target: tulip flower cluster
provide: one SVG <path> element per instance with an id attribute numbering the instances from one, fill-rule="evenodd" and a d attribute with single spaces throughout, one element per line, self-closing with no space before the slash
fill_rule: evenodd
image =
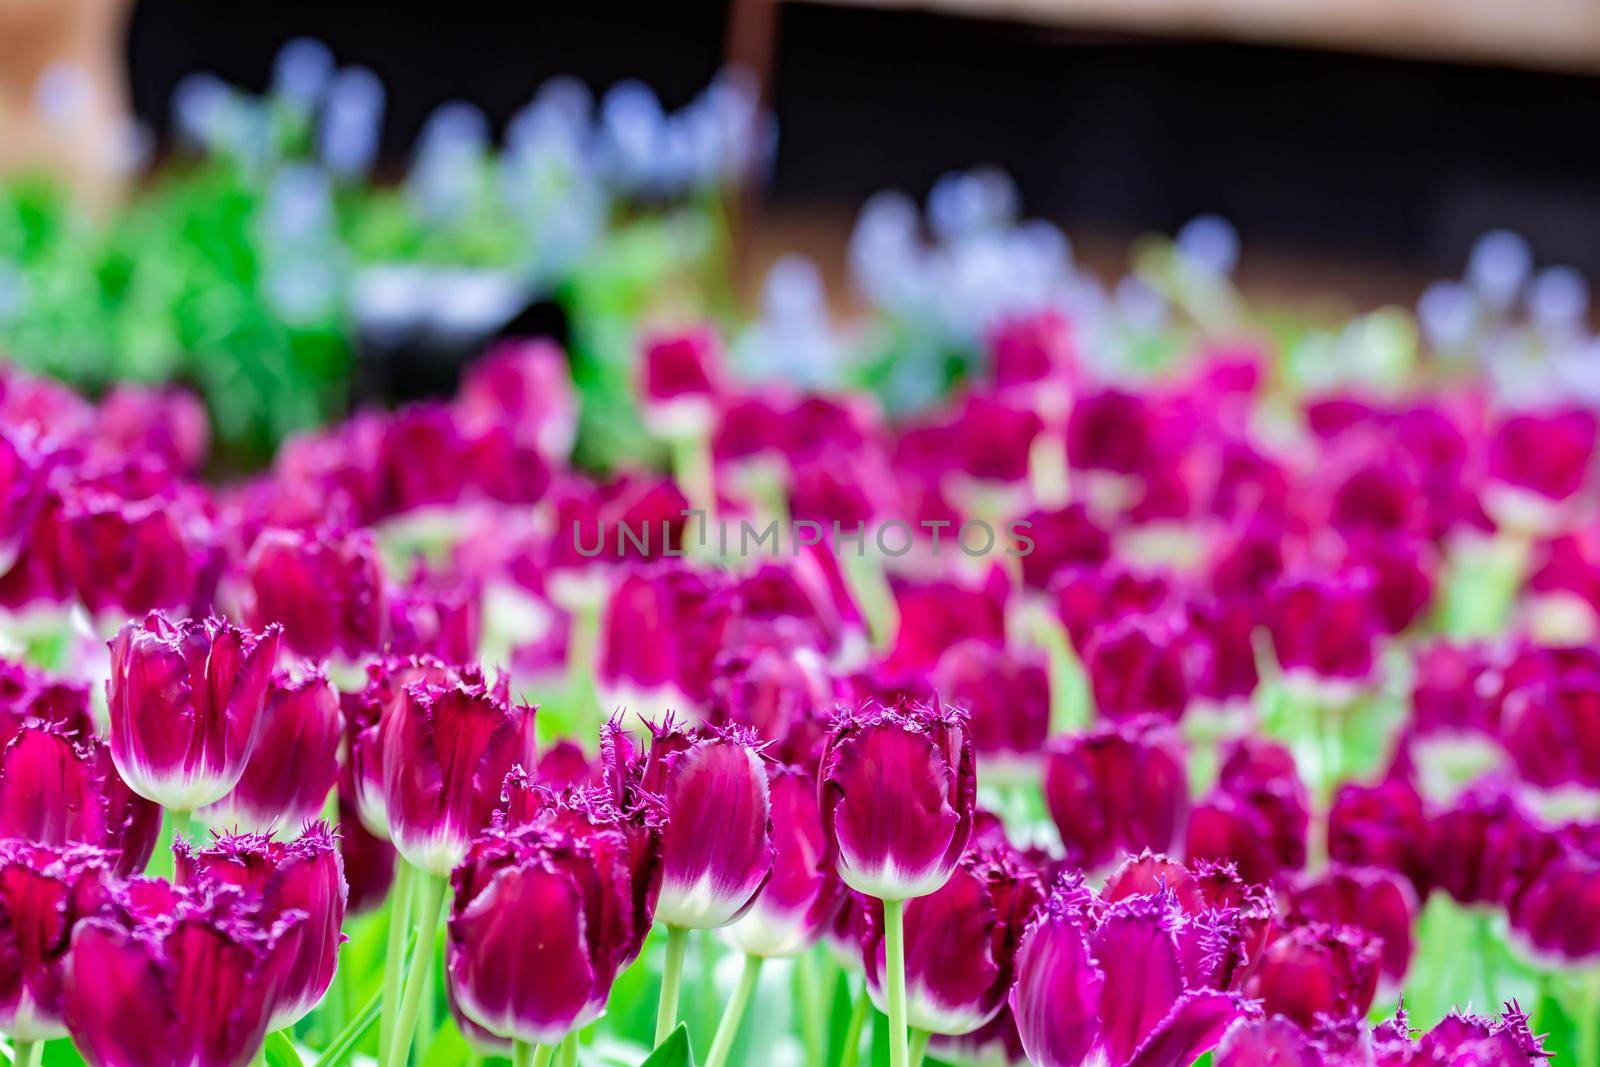
<path id="1" fill-rule="evenodd" d="M 507 1057 L 522 1064 L 695 1063 L 1187 1066 L 1535 1064 L 1600 1064 L 1600 513 L 1595 413 L 1573 404 L 1529 406 L 1420 366 L 1402 383 L 1313 386 L 1286 378 L 1266 345 L 1201 343 L 1153 376 L 1110 372 L 1068 314 L 1045 303 L 992 317 L 970 376 L 946 403 L 888 415 L 864 395 L 754 384 L 737 374 L 713 324 L 641 333 L 633 399 L 660 448 L 601 476 L 573 461 L 578 402 L 564 353 L 550 342 L 504 342 L 472 367 L 454 398 L 372 412 L 288 442 L 267 471 L 227 484 L 206 483 L 204 425 L 182 393 L 119 388 L 97 404 L 11 370 L 0 377 L 0 602 L 0 1025 L 16 1064 L 37 1067 L 46 1043 L 95 1067 L 370 1061 L 388 1067 Z"/>

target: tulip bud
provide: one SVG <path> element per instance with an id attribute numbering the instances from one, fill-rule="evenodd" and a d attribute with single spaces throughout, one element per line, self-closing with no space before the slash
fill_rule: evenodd
<path id="1" fill-rule="evenodd" d="M 1309 1029 L 1319 1026 L 1319 1019 L 1338 1020 L 1363 1017 L 1371 1005 L 1377 989 L 1381 967 L 1379 940 L 1370 932 L 1354 927 L 1314 923 L 1289 930 L 1268 946 L 1259 969 L 1245 987 L 1248 995 L 1261 999 L 1264 1012 L 1283 1015 Z"/>
<path id="2" fill-rule="evenodd" d="M 1465 793 L 1454 806 L 1437 814 L 1430 822 L 1425 844 L 1426 884 L 1445 891 L 1460 904 L 1506 904 L 1557 846 L 1555 842 L 1539 828 L 1505 785 L 1490 781 Z"/>
<path id="3" fill-rule="evenodd" d="M 1317 879 L 1295 888 L 1291 894 L 1291 921 L 1353 926 L 1367 931 L 1379 940 L 1381 947 L 1381 975 L 1383 988 L 1398 990 L 1405 977 L 1413 951 L 1412 926 L 1419 908 L 1412 887 L 1398 875 L 1375 868 L 1351 868 L 1335 867 Z"/>
<path id="4" fill-rule="evenodd" d="M 1160 573 L 1147 573 L 1118 565 L 1109 564 L 1071 567 L 1057 573 L 1050 585 L 1057 615 L 1065 627 L 1075 649 L 1082 654 L 1100 629 L 1124 617 L 1158 614 L 1173 601 L 1172 581 Z"/>
<path id="5" fill-rule="evenodd" d="M 906 705 L 895 710 L 876 705 L 840 714 L 824 750 L 820 774 L 822 816 L 830 854 L 842 879 L 850 888 L 881 900 L 903 900 L 923 896 L 939 888 L 951 875 L 970 838 L 975 806 L 975 773 L 971 739 L 964 714 L 953 708 Z"/>
<path id="6" fill-rule="evenodd" d="M 1065 880 L 1057 886 L 1026 931 L 1017 954 L 1016 981 L 1009 1000 L 1029 1062 L 1040 1067 L 1079 1067 L 1087 1063 L 1104 1063 L 1111 1067 L 1151 1064 L 1187 1064 L 1215 1044 L 1229 1025 L 1251 1010 L 1236 994 L 1186 986 L 1173 927 L 1171 904 L 1158 898 L 1138 897 L 1113 905 L 1100 916 L 1091 897 L 1081 885 Z"/>
<path id="7" fill-rule="evenodd" d="M 1071 863 L 1088 869 L 1101 868 L 1125 852 L 1174 850 L 1189 808 L 1188 781 L 1181 742 L 1171 728 L 1152 718 L 1110 725 L 1054 743 L 1050 751 L 1044 779 L 1045 798 Z"/>
<path id="8" fill-rule="evenodd" d="M 642 782 L 644 788 L 664 798 L 669 816 L 662 840 L 663 885 L 655 913 L 663 922 L 686 930 L 725 927 L 745 912 L 771 876 L 774 860 L 768 765 L 753 734 L 736 727 L 691 733 L 668 719 L 654 727 Z"/>
<path id="9" fill-rule="evenodd" d="M 319 662 L 337 654 L 352 660 L 380 649 L 386 619 L 381 569 L 370 530 L 344 532 L 269 529 L 259 534 L 245 561 L 246 617 L 255 628 L 278 622 L 283 626 L 285 644 L 298 654 Z"/>
<path id="10" fill-rule="evenodd" d="M 1280 582 L 1269 591 L 1265 619 L 1280 667 L 1301 685 L 1338 691 L 1367 681 L 1373 671 L 1376 621 L 1372 607 L 1370 576 L 1360 571 L 1333 577 Z"/>
<path id="11" fill-rule="evenodd" d="M 214 618 L 173 623 L 154 611 L 142 623 L 129 621 L 111 641 L 111 676 L 107 683 L 111 751 L 118 770 L 135 792 L 174 811 L 191 811 L 220 799 L 238 784 L 262 731 L 265 696 L 281 635 L 276 624 L 254 634 Z"/>
<path id="12" fill-rule="evenodd" d="M 772 814 L 773 874 L 744 915 L 722 930 L 722 939 L 745 954 L 767 958 L 799 955 L 810 947 L 832 921 L 841 901 L 843 887 L 827 858 L 827 843 L 822 824 L 815 777 L 796 768 L 777 766 L 769 774 L 769 794 Z"/>
<path id="13" fill-rule="evenodd" d="M 940 658 L 932 676 L 934 685 L 944 701 L 967 710 L 974 749 L 982 771 L 988 781 L 1000 777 L 1032 777 L 1049 728 L 1050 694 L 1048 673 L 1043 663 L 974 639 L 952 647 Z"/>
<path id="14" fill-rule="evenodd" d="M 636 913 L 621 832 L 599 831 L 580 839 L 546 826 L 525 826 L 510 830 L 490 829 L 476 838 L 452 878 L 454 899 L 448 924 L 447 972 L 454 1000 L 469 1019 L 496 1035 L 532 1044 L 553 1045 L 600 1015 L 616 975 L 649 922 Z"/>
<path id="15" fill-rule="evenodd" d="M 463 472 L 476 470 L 467 463 L 467 446 L 462 433 L 448 409 L 436 403 L 414 405 L 396 412 L 384 428 L 379 462 L 384 510 L 388 513 L 402 513 L 421 508 L 454 503 L 460 497 L 464 482 Z"/>
<path id="16" fill-rule="evenodd" d="M 381 723 L 384 806 L 393 842 L 406 861 L 428 873 L 444 877 L 460 862 L 473 835 L 488 824 L 507 774 L 516 766 L 534 763 L 534 707 L 512 704 L 481 682 L 456 681 L 438 685 L 418 681 L 406 687 L 396 707 Z"/>
<path id="17" fill-rule="evenodd" d="M 640 392 L 646 423 L 653 433 L 666 438 L 697 436 L 709 429 L 719 388 L 721 354 L 719 341 L 714 331 L 708 326 L 647 339 L 640 365 Z"/>
<path id="18" fill-rule="evenodd" d="M 1570 409 L 1565 411 L 1519 413 L 1505 418 L 1495 429 L 1489 451 L 1490 476 L 1498 483 L 1513 493 L 1529 497 L 1533 501 L 1559 503 L 1573 496 L 1584 484 L 1595 448 L 1597 434 L 1596 417 L 1588 410 Z M 1496 508 L 1497 518 L 1515 517 L 1510 507 Z"/>
<path id="19" fill-rule="evenodd" d="M 299 680 L 277 675 L 268 686 L 261 736 L 238 784 L 227 796 L 197 813 L 209 826 L 241 828 L 257 832 L 298 826 L 323 814 L 328 794 L 335 784 L 343 722 L 338 694 L 322 674 L 316 673 Z"/>
<path id="20" fill-rule="evenodd" d="M 170 1067 L 174 1064 L 245 1067 L 260 1049 L 299 948 L 306 916 L 297 911 L 267 919 L 247 892 L 232 886 L 175 887 L 142 879 L 127 883 L 115 896 L 111 914 L 78 922 L 66 960 L 63 981 L 64 1016 L 72 1039 L 90 1067 Z"/>
<path id="21" fill-rule="evenodd" d="M 280 942 L 273 951 L 284 956 L 284 980 L 272 1012 L 269 1028 L 275 1031 L 294 1025 L 317 1005 L 331 984 L 336 969 L 348 894 L 342 863 L 333 835 L 324 822 L 308 823 L 299 837 L 291 842 L 276 841 L 271 834 L 223 835 L 201 850 L 181 839 L 174 845 L 177 884 L 184 887 L 238 886 L 261 905 L 261 921 L 270 925 L 302 914 L 301 937 Z"/>
<path id="22" fill-rule="evenodd" d="M 970 1033 L 992 1020 L 1001 1010 L 1012 983 L 1015 953 L 1026 923 L 1045 895 L 1039 877 L 1016 856 L 1005 851 L 967 852 L 943 887 L 906 903 L 904 920 L 908 1026 L 930 1032 L 951 1035 Z M 884 926 L 881 901 L 867 902 L 867 921 L 862 947 L 869 993 L 880 1009 L 886 1011 Z"/>
<path id="23" fill-rule="evenodd" d="M 1089 642 L 1085 652 L 1085 667 L 1089 675 L 1097 712 L 1102 716 L 1120 720 L 1150 713 L 1177 722 L 1188 706 L 1193 684 L 1201 672 L 1204 649 L 1192 639 L 1178 616 L 1163 616 L 1128 616 L 1100 629 Z"/>
<path id="24" fill-rule="evenodd" d="M 66 1035 L 62 1012 L 62 967 L 78 920 L 102 913 L 106 905 L 113 857 L 102 850 L 80 846 L 56 847 L 0 839 L 0 939 L 0 1028 L 15 1041 L 35 1042 Z"/>
<path id="25" fill-rule="evenodd" d="M 1007 585 L 1003 574 L 995 571 L 984 585 L 975 587 L 952 581 L 922 581 L 892 576 L 890 582 L 900 614 L 900 623 L 894 647 L 884 665 L 888 670 L 923 672 L 931 669 L 948 649 L 967 639 L 979 640 L 999 646 L 1005 643 Z"/>
<path id="26" fill-rule="evenodd" d="M 1111 555 L 1111 539 L 1109 534 L 1095 522 L 1084 503 L 1072 503 L 1058 509 L 1035 509 L 1023 515 L 1015 526 L 1025 532 L 1030 541 L 1025 555 L 1019 555 L 1023 583 L 1029 589 L 1049 589 L 1058 576 L 1064 573 L 1093 573 L 1106 564 Z"/>

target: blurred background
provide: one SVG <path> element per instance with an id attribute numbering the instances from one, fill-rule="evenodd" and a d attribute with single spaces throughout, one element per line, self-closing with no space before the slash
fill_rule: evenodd
<path id="1" fill-rule="evenodd" d="M 1501 257 L 1562 268 L 1550 300 L 1570 310 L 1600 258 L 1600 3 L 1587 0 L 846 0 L 515 5 L 460 0 L 446 8 L 357 2 L 200 3 L 189 0 L 0 0 L 0 162 L 11 190 L 0 216 L 0 347 L 20 361 L 96 389 L 119 377 L 184 381 L 207 394 L 226 449 L 247 463 L 285 434 L 370 398 L 390 400 L 448 389 L 455 365 L 423 349 L 473 347 L 497 332 L 551 333 L 572 345 L 581 387 L 624 341 L 614 311 L 636 328 L 642 310 L 623 293 L 684 293 L 659 278 L 700 274 L 675 311 L 770 316 L 817 299 L 844 319 L 886 304 L 885 285 L 850 270 L 863 203 L 885 188 L 924 202 L 944 174 L 982 166 L 1009 177 L 966 214 L 1040 220 L 1070 236 L 1072 270 L 1115 294 L 1146 233 L 1172 234 L 1197 216 L 1224 219 L 1222 259 L 1239 291 L 1255 303 L 1298 302 L 1340 314 L 1419 304 L 1434 278 L 1461 273 L 1480 234 L 1503 227 L 1525 239 Z M 492 196 L 459 160 L 495 155 Z M 557 141 L 579 162 L 564 172 L 548 164 Z M 442 308 L 420 329 L 417 308 L 437 296 Z M 1453 306 L 1447 294 L 1433 301 L 1443 329 Z M 598 183 L 603 203 L 573 189 Z"/>

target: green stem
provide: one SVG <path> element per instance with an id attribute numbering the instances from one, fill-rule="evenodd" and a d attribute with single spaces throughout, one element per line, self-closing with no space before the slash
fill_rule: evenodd
<path id="1" fill-rule="evenodd" d="M 386 1067 L 401 1067 L 408 1062 L 429 970 L 434 962 L 434 947 L 447 887 L 445 879 L 418 871 L 415 914 L 418 922 L 416 943 L 411 955 L 399 1012 L 393 1032 Z"/>
<path id="2" fill-rule="evenodd" d="M 578 1061 L 578 1034 L 574 1032 L 568 1034 L 560 1044 L 558 1050 L 557 1067 L 577 1067 Z"/>
<path id="3" fill-rule="evenodd" d="M 906 1002 L 904 946 L 904 900 L 883 900 L 882 905 L 884 915 L 889 1034 L 890 1067 L 909 1067 L 909 1053 Z"/>
<path id="4" fill-rule="evenodd" d="M 1498 1012 L 1497 984 L 1496 939 L 1492 915 L 1484 914 L 1478 917 L 1478 943 L 1480 959 L 1480 971 L 1486 1000 L 1484 1010 L 1486 1014 L 1493 1015 Z"/>
<path id="5" fill-rule="evenodd" d="M 682 971 L 688 939 L 688 930 L 667 925 L 666 957 L 663 971 L 661 992 L 657 1016 L 654 1044 L 658 1047 L 670 1035 L 678 1020 L 678 1005 Z"/>
<path id="6" fill-rule="evenodd" d="M 931 1035 L 929 1031 L 918 1029 L 911 1031 L 909 1052 L 910 1060 L 910 1067 L 922 1067 L 927 1051 Z"/>
<path id="7" fill-rule="evenodd" d="M 512 1064 L 516 1067 L 550 1067 L 556 1046 L 546 1045 L 532 1045 L 525 1042 L 517 1041 L 513 1047 Z"/>
<path id="8" fill-rule="evenodd" d="M 45 1043 L 41 1041 L 31 1041 L 13 1040 L 13 1061 L 14 1067 L 40 1067 Z"/>
<path id="9" fill-rule="evenodd" d="M 761 957 L 747 954 L 738 983 L 724 1010 L 716 1030 L 705 1067 L 724 1067 L 730 1054 L 742 1020 L 757 984 L 763 961 Z"/>
<path id="10" fill-rule="evenodd" d="M 1600 1064 L 1600 968 L 1590 970 L 1584 981 L 1579 1006 L 1577 1055 L 1576 1062 L 1585 1065 Z"/>
<path id="11" fill-rule="evenodd" d="M 336 1036 L 315 1062 L 314 1067 L 336 1067 L 348 1059 L 356 1046 L 379 1020 L 381 1005 L 381 993 L 375 992 L 353 1020 Z"/>
<path id="12" fill-rule="evenodd" d="M 404 947 L 410 930 L 411 902 L 414 888 L 411 865 L 401 861 L 398 867 L 390 895 L 387 938 L 386 942 L 382 991 L 382 1010 L 379 1045 L 379 1064 L 387 1063 L 401 994 L 405 963 Z"/>
<path id="13" fill-rule="evenodd" d="M 857 1067 L 859 1059 L 862 1035 L 867 1020 L 870 1007 L 870 999 L 864 986 L 855 993 L 853 1009 L 844 1036 L 839 1067 Z"/>

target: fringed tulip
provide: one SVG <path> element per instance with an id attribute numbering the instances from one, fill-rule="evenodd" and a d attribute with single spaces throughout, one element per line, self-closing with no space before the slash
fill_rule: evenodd
<path id="1" fill-rule="evenodd" d="M 229 885 L 176 889 L 161 882 L 131 882 L 117 894 L 111 914 L 78 922 L 64 968 L 63 1003 L 67 1025 L 79 1052 L 91 1067 L 245 1067 L 260 1050 L 297 955 L 306 919 L 300 911 L 268 919 L 245 891 Z"/>
<path id="2" fill-rule="evenodd" d="M 398 656 L 434 656 L 448 663 L 469 663 L 477 658 L 483 629 L 484 607 L 481 591 L 476 583 L 464 579 L 434 574 L 420 567 L 403 588 L 392 591 L 389 597 L 389 628 L 390 654 Z"/>
<path id="3" fill-rule="evenodd" d="M 852 889 L 881 900 L 905 900 L 932 893 L 948 879 L 964 850 L 971 832 L 975 802 L 975 774 L 972 744 L 965 716 L 954 709 L 907 706 L 893 710 L 879 706 L 841 712 L 823 755 L 820 783 L 824 826 L 839 874 Z"/>
<path id="4" fill-rule="evenodd" d="M 262 922 L 272 926 L 303 915 L 300 938 L 281 941 L 272 951 L 283 956 L 284 978 L 272 1012 L 269 1028 L 276 1031 L 294 1025 L 315 1007 L 331 985 L 336 970 L 348 895 L 342 860 L 333 835 L 325 823 L 309 823 L 294 841 L 278 841 L 270 834 L 225 834 L 199 850 L 180 840 L 175 846 L 177 884 L 199 890 L 215 886 L 238 886 L 260 902 Z"/>
<path id="5" fill-rule="evenodd" d="M 1174 722 L 1181 718 L 1189 704 L 1193 684 L 1200 672 L 1205 649 L 1190 638 L 1186 625 L 1175 615 L 1129 616 L 1102 628 L 1089 642 L 1084 655 L 1097 712 L 1104 717 L 1121 720 L 1151 713 Z"/>
<path id="6" fill-rule="evenodd" d="M 1382 966 L 1379 938 L 1359 927 L 1313 923 L 1290 929 L 1268 946 L 1261 964 L 1245 988 L 1250 996 L 1261 999 L 1264 1012 L 1283 1015 L 1308 1028 L 1316 1027 L 1321 1019 L 1337 1020 L 1364 1017 L 1376 994 Z"/>
<path id="7" fill-rule="evenodd" d="M 933 672 L 933 682 L 943 701 L 966 710 L 980 773 L 990 781 L 1029 776 L 1035 772 L 1049 727 L 1050 688 L 1047 668 L 1042 661 L 974 639 L 954 646 L 941 657 Z"/>
<path id="8" fill-rule="evenodd" d="M 55 525 L 60 567 L 67 584 L 91 613 L 135 614 L 158 610 L 181 611 L 200 610 L 211 601 L 220 561 L 215 535 L 208 520 L 189 503 L 163 495 L 131 500 L 97 488 L 72 489 L 65 496 Z"/>
<path id="9" fill-rule="evenodd" d="M 1016 949 L 1028 920 L 1045 895 L 1038 877 L 1019 857 L 1001 850 L 968 853 L 941 889 L 907 903 L 905 913 L 905 954 L 908 1024 L 915 1029 L 946 1035 L 967 1034 L 990 1022 L 999 1013 L 1011 988 Z M 869 902 L 862 950 L 869 992 L 880 1010 L 886 1010 L 885 950 L 881 903 Z"/>
<path id="10" fill-rule="evenodd" d="M 1591 830 L 1590 841 L 1573 834 L 1560 834 L 1560 848 L 1528 877 L 1508 907 L 1512 936 L 1528 956 L 1551 967 L 1593 966 L 1600 961 L 1600 835 Z"/>
<path id="11" fill-rule="evenodd" d="M 285 645 L 295 653 L 320 662 L 336 654 L 352 661 L 380 649 L 386 621 L 382 573 L 371 531 L 314 531 L 267 529 L 258 536 L 244 563 L 246 587 L 246 617 L 255 628 L 274 622 L 283 625 Z"/>
<path id="12" fill-rule="evenodd" d="M 1190 859 L 1232 860 L 1237 863 L 1240 876 L 1250 883 L 1269 884 L 1280 872 L 1300 869 L 1306 862 L 1309 821 L 1309 799 L 1289 751 L 1276 743 L 1248 738 L 1234 743 L 1221 768 L 1217 786 L 1191 811 L 1186 838 L 1186 856 Z"/>
<path id="13" fill-rule="evenodd" d="M 964 640 L 975 639 L 999 646 L 1005 643 L 1007 587 L 1004 575 L 995 570 L 981 587 L 944 580 L 924 581 L 892 576 L 890 583 L 901 616 L 894 647 L 884 664 L 890 670 L 929 671 L 947 650 Z"/>
<path id="14" fill-rule="evenodd" d="M 1368 682 L 1374 668 L 1376 621 L 1371 601 L 1371 580 L 1363 571 L 1331 577 L 1281 581 L 1269 591 L 1265 615 L 1279 667 L 1298 684 L 1338 694 Z"/>
<path id="15" fill-rule="evenodd" d="M 1171 852 L 1179 841 L 1189 808 L 1189 789 L 1182 746 L 1175 732 L 1159 720 L 1145 719 L 1105 726 L 1052 744 L 1044 778 L 1045 798 L 1070 862 L 1087 869 L 1101 868 L 1125 852 Z"/>
<path id="16" fill-rule="evenodd" d="M 580 839 L 545 826 L 525 826 L 510 830 L 490 829 L 477 838 L 453 876 L 454 898 L 448 924 L 447 971 L 453 996 L 464 1015 L 496 1036 L 526 1043 L 551 1046 L 598 1017 L 639 930 L 621 832 L 607 830 Z"/>
<path id="17" fill-rule="evenodd" d="M 1112 905 L 1100 915 L 1082 886 L 1069 882 L 1058 885 L 1025 933 L 1017 954 L 1017 979 L 1009 1000 L 1029 1062 L 1041 1067 L 1080 1067 L 1088 1063 L 1103 1063 L 1111 1067 L 1167 1067 L 1188 1063 L 1215 1044 L 1230 1024 L 1249 1013 L 1251 1005 L 1234 993 L 1187 986 L 1174 933 L 1175 906 L 1159 897 L 1137 897 Z"/>
<path id="18" fill-rule="evenodd" d="M 16 1043 L 31 1043 L 64 1036 L 67 1031 L 63 1018 L 62 967 L 78 920 L 100 915 L 109 904 L 108 884 L 112 875 L 113 855 L 85 846 L 49 846 L 0 839 L 0 1029 Z"/>
<path id="19" fill-rule="evenodd" d="M 599 683 L 608 704 L 637 707 L 664 704 L 671 707 L 702 708 L 709 695 L 711 670 L 731 608 L 731 587 L 718 576 L 664 562 L 627 575 L 612 592 L 603 618 L 599 659 Z"/>
<path id="20" fill-rule="evenodd" d="M 1335 867 L 1317 878 L 1296 887 L 1290 895 L 1290 922 L 1356 926 L 1379 938 L 1381 946 L 1381 987 L 1385 990 L 1399 990 L 1409 967 L 1413 950 L 1412 930 L 1419 908 L 1413 889 L 1400 875 L 1380 869 Z"/>
<path id="21" fill-rule="evenodd" d="M 519 437 L 530 441 L 551 464 L 568 458 L 577 433 L 577 409 L 567 357 L 560 347 L 547 339 L 502 341 L 483 355 L 465 373 L 455 406 L 467 425 L 505 425 L 513 428 Z"/>
<path id="22" fill-rule="evenodd" d="M 261 736 L 238 784 L 222 799 L 197 813 L 207 825 L 261 832 L 296 827 L 321 815 L 338 773 L 338 754 L 344 727 L 338 694 L 322 674 L 316 672 L 298 680 L 283 676 L 274 677 L 268 689 Z"/>
<path id="23" fill-rule="evenodd" d="M 767 760 L 753 734 L 736 727 L 694 733 L 677 725 L 669 718 L 654 728 L 642 785 L 665 799 L 669 817 L 662 842 L 663 884 L 655 915 L 669 926 L 686 930 L 726 927 L 746 911 L 772 875 L 774 855 Z"/>
<path id="24" fill-rule="evenodd" d="M 506 777 L 513 767 L 534 765 L 534 707 L 512 704 L 485 684 L 460 680 L 438 685 L 418 681 L 405 688 L 396 707 L 382 722 L 383 802 L 392 841 L 409 864 L 431 875 L 445 877 L 464 857 L 473 835 L 489 823 Z"/>
<path id="25" fill-rule="evenodd" d="M 347 913 L 352 916 L 359 916 L 375 910 L 385 901 L 395 880 L 398 855 L 389 840 L 370 833 L 360 816 L 350 769 L 341 769 L 338 784 L 338 844 L 348 887 Z"/>
<path id="26" fill-rule="evenodd" d="M 722 931 L 723 940 L 747 955 L 769 958 L 799 955 L 815 943 L 835 917 L 844 889 L 828 859 L 814 776 L 794 767 L 773 767 L 769 779 L 774 857 L 772 876 L 745 913 Z"/>
<path id="27" fill-rule="evenodd" d="M 1058 509 L 1036 509 L 1023 515 L 1018 524 L 1032 544 L 1018 549 L 1023 583 L 1030 589 L 1047 590 L 1057 575 L 1075 568 L 1096 569 L 1106 564 L 1111 554 L 1111 536 L 1095 522 L 1084 503 L 1073 503 Z"/>
<path id="28" fill-rule="evenodd" d="M 174 811 L 189 812 L 220 799 L 238 784 L 263 732 L 266 693 L 281 634 L 276 624 L 254 634 L 216 619 L 171 622 L 154 611 L 143 621 L 126 623 L 111 642 L 111 676 L 107 683 L 111 751 L 118 771 L 135 792 Z"/>
<path id="29" fill-rule="evenodd" d="M 1415 788 L 1402 778 L 1395 778 L 1373 785 L 1346 782 L 1336 791 L 1327 821 L 1328 851 L 1330 860 L 1354 867 L 1371 866 L 1400 872 L 1408 877 L 1420 897 L 1427 890 L 1427 817 L 1422 800 Z"/>

